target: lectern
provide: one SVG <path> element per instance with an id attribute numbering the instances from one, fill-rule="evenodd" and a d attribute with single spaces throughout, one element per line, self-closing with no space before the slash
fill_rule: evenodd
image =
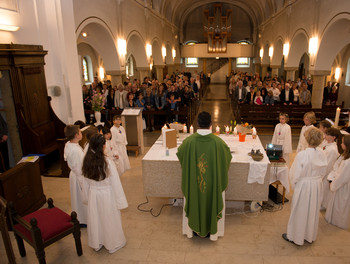
<path id="1" fill-rule="evenodd" d="M 142 116 L 142 112 L 143 108 L 138 108 L 134 107 L 136 108 L 125 108 L 121 114 L 122 124 L 126 132 L 127 142 L 128 140 L 128 146 L 131 146 L 138 147 L 141 154 L 144 152 L 143 128 Z"/>

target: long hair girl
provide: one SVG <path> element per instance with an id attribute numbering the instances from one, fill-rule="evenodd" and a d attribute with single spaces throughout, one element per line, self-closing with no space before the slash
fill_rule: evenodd
<path id="1" fill-rule="evenodd" d="M 91 137 L 88 150 L 83 161 L 82 172 L 84 177 L 97 181 L 103 181 L 106 177 L 107 162 L 106 162 L 104 153 L 105 139 L 103 135 L 99 134 L 96 134 Z"/>

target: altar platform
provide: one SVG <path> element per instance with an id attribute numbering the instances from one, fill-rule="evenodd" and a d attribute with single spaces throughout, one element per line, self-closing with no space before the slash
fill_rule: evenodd
<path id="1" fill-rule="evenodd" d="M 230 148 L 232 156 L 231 163 L 228 174 L 228 186 L 226 190 L 226 200 L 243 201 L 268 201 L 268 196 L 270 179 L 270 163 L 259 138 L 253 139 L 251 135 L 246 135 L 246 142 L 239 142 L 238 136 L 221 134 L 220 136 L 227 144 Z M 181 165 L 176 155 L 177 149 L 189 134 L 184 134 L 180 133 L 177 143 L 177 148 L 169 149 L 169 156 L 166 156 L 166 151 L 162 141 L 162 137 L 159 137 L 144 157 L 142 161 L 142 167 L 144 194 L 149 197 L 159 197 L 180 198 L 184 197 L 181 190 Z M 254 161 L 248 154 L 252 149 L 257 150 L 258 148 L 265 157 L 260 161 Z M 248 183 L 248 178 L 250 182 L 255 180 L 251 177 L 257 174 L 264 174 L 259 178 L 260 183 L 256 182 Z M 254 173 L 248 173 L 254 171 Z"/>

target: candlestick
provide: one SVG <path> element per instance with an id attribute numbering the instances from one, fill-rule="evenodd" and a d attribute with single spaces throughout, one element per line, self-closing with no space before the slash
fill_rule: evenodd
<path id="1" fill-rule="evenodd" d="M 336 110 L 336 114 L 335 118 L 334 127 L 338 128 L 336 127 L 338 127 L 340 114 L 341 109 L 338 107 Z"/>
<path id="2" fill-rule="evenodd" d="M 229 129 L 230 132 L 232 132 L 232 126 L 230 126 Z"/>
<path id="3" fill-rule="evenodd" d="M 220 127 L 218 126 L 216 126 L 216 133 L 220 133 Z"/>
<path id="4" fill-rule="evenodd" d="M 192 124 L 190 127 L 190 134 L 193 134 L 194 130 Z"/>
<path id="5" fill-rule="evenodd" d="M 187 133 L 187 126 L 185 124 L 183 128 L 183 133 Z"/>
<path id="6" fill-rule="evenodd" d="M 226 135 L 230 134 L 229 133 L 229 126 L 226 126 L 225 132 L 226 130 Z"/>
<path id="7" fill-rule="evenodd" d="M 234 134 L 236 137 L 237 133 L 237 128 L 235 126 L 234 130 Z"/>

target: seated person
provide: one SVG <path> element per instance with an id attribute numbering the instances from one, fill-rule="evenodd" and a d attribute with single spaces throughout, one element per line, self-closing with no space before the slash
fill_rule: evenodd
<path id="1" fill-rule="evenodd" d="M 263 105 L 264 101 L 262 95 L 261 97 L 261 92 L 259 91 L 256 92 L 256 97 L 254 99 L 254 104 L 259 105 Z"/>
<path id="2" fill-rule="evenodd" d="M 137 107 L 141 107 L 145 110 L 146 110 L 145 101 L 143 98 L 143 94 L 141 93 L 139 93 L 138 98 L 136 101 L 136 105 Z"/>
<path id="3" fill-rule="evenodd" d="M 265 104 L 268 105 L 274 105 L 275 101 L 274 103 L 273 92 L 271 91 L 272 90 L 268 91 L 268 93 L 265 98 Z"/>
<path id="4" fill-rule="evenodd" d="M 282 90 L 280 96 L 281 103 L 285 105 L 292 105 L 294 100 L 294 93 L 292 89 L 290 89 L 290 84 L 286 82 L 285 89 Z"/>
<path id="5" fill-rule="evenodd" d="M 254 91 L 254 87 L 250 87 L 250 92 L 247 93 L 246 100 L 247 104 L 254 104 L 254 100 L 256 95 Z"/>

